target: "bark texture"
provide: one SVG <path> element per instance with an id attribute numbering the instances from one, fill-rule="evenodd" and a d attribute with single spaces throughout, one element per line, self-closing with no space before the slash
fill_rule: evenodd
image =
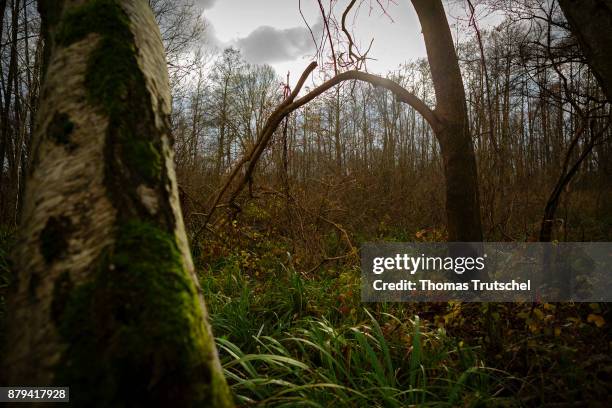
<path id="1" fill-rule="evenodd" d="M 432 126 L 441 147 L 446 181 L 446 202 L 448 241 L 463 242 L 478 242 L 483 240 L 482 232 L 476 161 L 469 126 L 465 94 L 457 57 L 445 12 L 441 0 L 411 0 L 417 13 L 422 29 L 436 97 L 435 115 L 438 121 L 438 126 Z"/>
<path id="2" fill-rule="evenodd" d="M 27 184 L 21 231 L 15 262 L 16 271 L 15 294 L 10 301 L 8 353 L 4 371 L 9 384 L 71 386 L 71 402 L 78 406 L 232 406 L 232 399 L 222 373 L 201 292 L 193 267 L 181 214 L 173 162 L 172 140 L 169 131 L 170 95 L 163 48 L 156 23 L 146 0 L 115 0 L 59 1 L 39 0 L 49 49 L 35 135 L 33 161 Z"/>
<path id="3" fill-rule="evenodd" d="M 602 87 L 607 99 L 612 101 L 612 61 L 610 54 L 612 47 L 612 0 L 559 0 L 560 5 L 570 25 L 572 33 L 576 36 L 588 63 Z"/>

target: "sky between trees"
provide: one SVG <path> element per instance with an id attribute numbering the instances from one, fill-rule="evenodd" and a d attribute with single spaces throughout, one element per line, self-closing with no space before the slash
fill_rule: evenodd
<path id="1" fill-rule="evenodd" d="M 300 13 L 300 0 L 197 0 L 199 6 L 203 8 L 203 15 L 208 27 L 203 39 L 209 44 L 221 48 L 232 46 L 238 48 L 248 62 L 269 64 L 284 78 L 288 70 L 291 74 L 290 82 L 294 83 L 310 61 L 315 50 L 311 35 Z M 375 37 L 370 55 L 374 60 L 368 62 L 368 71 L 382 75 L 396 69 L 400 64 L 425 56 L 425 48 L 416 14 L 409 0 L 384 0 L 383 4 L 387 9 L 389 16 L 384 15 L 378 5 L 369 10 L 369 2 L 364 2 L 353 25 L 356 40 L 366 49 L 371 39 Z M 457 36 L 457 24 L 460 38 L 473 34 L 466 27 L 469 14 L 464 2 L 446 1 L 445 5 L 450 24 L 455 24 L 453 35 Z M 320 14 L 316 2 L 301 0 L 301 8 L 304 16 L 316 36 L 322 29 Z M 479 11 L 479 25 L 485 28 L 500 21 L 499 15 L 489 14 L 483 6 Z M 347 2 L 341 0 L 333 9 L 340 15 Z"/>

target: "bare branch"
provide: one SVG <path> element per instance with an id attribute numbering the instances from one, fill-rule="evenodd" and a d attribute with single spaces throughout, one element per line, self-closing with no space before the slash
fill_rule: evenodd
<path id="1" fill-rule="evenodd" d="M 333 40 L 329 26 L 329 18 L 326 14 L 321 0 L 317 0 L 319 5 L 320 10 L 323 21 L 327 34 L 329 40 L 329 44 L 331 49 L 332 57 L 334 68 L 334 74 L 338 74 L 337 60 L 333 44 Z M 331 9 L 330 11 L 330 17 L 331 15 Z"/>
<path id="2" fill-rule="evenodd" d="M 435 131 L 439 130 L 441 125 L 434 111 L 427 106 L 423 101 L 394 81 L 371 74 L 355 70 L 340 73 L 317 87 L 301 98 L 295 100 L 308 77 L 317 66 L 317 62 L 313 62 L 305 69 L 293 90 L 268 118 L 254 146 L 234 167 L 228 176 L 224 184 L 215 197 L 204 220 L 204 225 L 196 232 L 197 237 L 205 228 L 215 210 L 244 165 L 248 165 L 240 177 L 236 186 L 230 195 L 228 202 L 230 207 L 238 208 L 235 204 L 235 200 L 244 187 L 251 178 L 257 163 L 279 125 L 286 116 L 336 85 L 348 80 L 357 80 L 369 83 L 386 89 L 392 92 L 398 100 L 409 105 L 422 115 Z"/>
<path id="3" fill-rule="evenodd" d="M 287 106 L 289 110 L 294 110 L 309 102 L 329 89 L 342 82 L 350 80 L 357 80 L 370 83 L 372 85 L 384 88 L 392 92 L 398 100 L 409 105 L 422 115 L 434 130 L 439 129 L 441 125 L 433 110 L 428 107 L 421 99 L 392 80 L 361 71 L 353 70 L 341 73 L 325 82 L 314 89 L 306 95 Z"/>

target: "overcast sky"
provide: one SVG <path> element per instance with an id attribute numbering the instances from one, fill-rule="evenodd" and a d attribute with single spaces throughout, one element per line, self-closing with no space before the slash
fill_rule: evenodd
<path id="1" fill-rule="evenodd" d="M 285 76 L 289 69 L 293 83 L 312 59 L 314 45 L 308 29 L 299 13 L 298 0 L 198 0 L 204 11 L 204 17 L 208 24 L 207 36 L 208 41 L 222 47 L 233 46 L 240 49 L 246 60 L 253 63 L 266 63 L 272 65 L 280 75 Z M 389 17 L 382 14 L 379 8 L 368 9 L 369 0 L 365 0 L 353 25 L 356 40 L 366 46 L 374 37 L 374 43 L 369 55 L 378 60 L 368 62 L 368 71 L 383 74 L 398 67 L 401 63 L 425 56 L 425 50 L 418 20 L 409 0 L 390 0 L 387 10 L 393 21 Z M 316 0 L 301 0 L 304 15 L 314 31 L 321 30 L 321 20 Z M 451 23 L 457 22 L 454 17 L 466 18 L 464 7 L 460 3 L 447 12 Z M 337 4 L 336 15 L 340 16 L 348 0 L 340 0 Z"/>

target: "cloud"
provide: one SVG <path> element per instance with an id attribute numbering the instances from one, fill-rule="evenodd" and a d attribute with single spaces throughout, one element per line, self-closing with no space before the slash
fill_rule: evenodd
<path id="1" fill-rule="evenodd" d="M 216 1 L 217 0 L 197 0 L 196 3 L 204 10 L 212 8 L 215 5 Z"/>
<path id="2" fill-rule="evenodd" d="M 296 27 L 285 29 L 280 29 L 269 26 L 260 26 L 253 31 L 248 35 L 235 41 L 235 46 L 240 49 L 245 59 L 250 62 L 259 64 L 264 63 L 274 63 L 293 60 L 297 58 L 315 52 L 315 47 L 311 35 L 307 27 Z M 321 24 L 319 23 L 312 27 L 315 36 L 321 32 Z"/>
<path id="3" fill-rule="evenodd" d="M 227 47 L 228 45 L 219 39 L 216 32 L 215 28 L 211 21 L 203 15 L 202 18 L 204 23 L 205 29 L 204 40 L 205 44 L 209 46 L 209 47 L 221 49 Z"/>

